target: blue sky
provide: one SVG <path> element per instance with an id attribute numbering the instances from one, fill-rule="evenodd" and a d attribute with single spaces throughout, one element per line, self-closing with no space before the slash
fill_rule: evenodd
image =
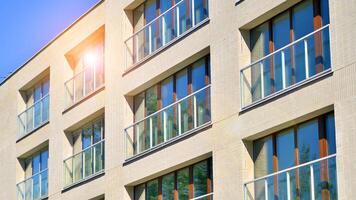
<path id="1" fill-rule="evenodd" d="M 99 1 L 99 0 L 23 0 L 0 0 L 0 82 L 13 71 L 19 67 L 43 47 L 71 24 Z"/>

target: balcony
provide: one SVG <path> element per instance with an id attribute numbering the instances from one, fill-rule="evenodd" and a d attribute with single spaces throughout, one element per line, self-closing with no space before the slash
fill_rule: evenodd
<path id="1" fill-rule="evenodd" d="M 64 160 L 64 169 L 65 189 L 94 177 L 104 172 L 104 140 L 96 143 L 92 145 L 78 153 Z"/>
<path id="2" fill-rule="evenodd" d="M 18 115 L 19 127 L 18 139 L 20 139 L 24 137 L 36 129 L 40 127 L 44 124 L 49 121 L 49 95 L 46 95 L 31 106 L 25 110 L 25 111 Z"/>
<path id="3" fill-rule="evenodd" d="M 174 141 L 188 134 L 196 131 L 209 125 L 211 121 L 210 104 L 210 89 L 211 85 L 208 85 L 179 100 L 136 122 L 128 127 L 124 130 L 126 138 L 125 143 L 126 150 L 125 152 L 126 160 L 132 159 L 137 156 L 151 151 L 170 142 Z"/>
<path id="4" fill-rule="evenodd" d="M 42 171 L 23 181 L 17 184 L 16 189 L 17 187 L 17 200 L 37 200 L 46 198 L 48 195 L 48 169 L 46 169 Z"/>
<path id="5" fill-rule="evenodd" d="M 138 31 L 136 32 L 125 41 L 126 50 L 125 54 L 126 64 L 126 71 L 138 64 L 165 48 L 204 23 L 208 20 L 208 0 L 181 0 L 173 6 L 151 21 Z"/>
<path id="6" fill-rule="evenodd" d="M 84 70 L 77 74 L 69 80 L 65 82 L 66 94 L 66 103 L 67 107 L 69 107 L 79 102 L 92 94 L 100 89 L 104 86 L 104 78 L 103 69 L 99 67 L 97 68 L 93 67 L 89 66 L 91 67 L 85 67 Z"/>
<path id="7" fill-rule="evenodd" d="M 265 101 L 299 86 L 321 77 L 331 71 L 329 25 L 327 25 L 283 47 L 243 68 L 240 72 L 241 90 L 241 104 L 242 110 L 246 109 Z"/>
<path id="8" fill-rule="evenodd" d="M 336 154 L 334 154 L 329 156 L 325 157 L 305 163 L 267 175 L 245 183 L 244 186 L 244 200 L 261 200 L 276 199 L 308 199 L 312 200 L 319 199 L 338 199 L 337 194 Z"/>

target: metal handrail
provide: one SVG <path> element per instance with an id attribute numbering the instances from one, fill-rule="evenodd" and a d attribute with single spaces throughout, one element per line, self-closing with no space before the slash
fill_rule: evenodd
<path id="1" fill-rule="evenodd" d="M 322 161 L 325 160 L 336 157 L 337 154 L 336 153 L 325 157 L 324 157 L 308 162 L 292 167 L 276 172 L 270 174 L 265 176 L 260 177 L 250 181 L 244 183 L 245 186 L 251 183 L 252 183 L 269 178 L 279 174 L 283 173 L 306 166 L 314 164 Z"/>
<path id="2" fill-rule="evenodd" d="M 34 178 L 34 177 L 43 173 L 44 172 L 48 171 L 48 168 L 46 168 L 46 169 L 39 172 L 35 174 L 28 178 L 27 178 L 24 180 L 16 184 L 17 186 L 23 183 L 24 183 L 29 180 Z"/>
<path id="3" fill-rule="evenodd" d="M 83 153 L 84 151 L 88 150 L 101 143 L 104 143 L 105 141 L 105 139 L 103 139 L 89 146 L 77 153 L 72 155 L 73 156 L 71 156 L 67 158 L 63 161 L 64 163 L 68 160 L 78 155 Z"/>
<path id="4" fill-rule="evenodd" d="M 180 1 L 176 4 L 174 5 L 170 8 L 164 12 L 162 13 L 151 21 L 144 26 L 134 33 L 128 38 L 123 42 L 125 43 L 136 35 L 149 26 L 153 23 L 157 21 L 156 20 L 160 18 L 164 15 L 178 6 L 183 2 L 185 1 L 183 0 Z"/>
<path id="5" fill-rule="evenodd" d="M 81 71 L 72 76 L 71 78 L 64 82 L 65 85 L 69 82 L 76 78 L 77 77 L 82 74 L 86 71 L 89 70 L 90 67 L 84 67 Z"/>
<path id="6" fill-rule="evenodd" d="M 329 24 L 326 25 L 306 35 L 302 37 L 297 40 L 294 41 L 279 49 L 261 58 L 253 62 L 245 67 L 244 67 L 239 71 L 243 71 L 248 68 L 249 68 L 254 65 L 273 55 L 278 53 L 295 44 L 313 35 L 318 32 L 323 30 L 329 27 L 331 25 Z"/>
<path id="7" fill-rule="evenodd" d="M 175 105 L 187 99 L 204 90 L 211 87 L 211 84 L 208 85 L 196 91 L 191 94 L 188 95 L 181 99 L 180 99 L 177 101 L 159 110 L 149 115 L 142 119 L 135 122 L 129 126 L 124 129 L 125 130 L 126 130 L 130 128 L 147 119 L 152 117 L 157 114 L 169 108 L 174 106 Z"/>
<path id="8" fill-rule="evenodd" d="M 31 105 L 31 106 L 27 108 L 22 112 L 17 116 L 19 117 L 24 113 L 25 113 L 29 110 L 33 108 L 36 104 L 40 103 L 46 98 L 49 96 L 49 93 L 47 94 L 46 95 L 42 97 Z"/>
<path id="9" fill-rule="evenodd" d="M 213 196 L 215 194 L 212 192 L 204 195 L 201 195 L 201 196 L 190 199 L 191 200 L 197 200 L 201 199 L 205 197 Z"/>

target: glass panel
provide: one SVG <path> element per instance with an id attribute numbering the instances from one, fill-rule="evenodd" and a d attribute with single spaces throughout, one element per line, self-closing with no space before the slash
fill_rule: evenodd
<path id="1" fill-rule="evenodd" d="M 146 199 L 149 200 L 157 200 L 158 196 L 158 180 L 154 180 L 147 183 L 147 184 Z"/>
<path id="2" fill-rule="evenodd" d="M 134 200 L 146 200 L 145 195 L 145 184 L 141 184 L 141 185 L 135 187 L 134 190 Z"/>
<path id="3" fill-rule="evenodd" d="M 90 125 L 88 126 L 84 128 L 83 127 L 82 140 L 82 149 L 84 149 L 88 147 L 92 144 L 92 126 Z"/>
<path id="4" fill-rule="evenodd" d="M 41 175 L 41 197 L 49 196 L 48 195 L 48 171 L 46 170 L 42 172 Z"/>
<path id="5" fill-rule="evenodd" d="M 157 86 L 153 86 L 155 87 L 152 87 L 146 91 L 146 116 L 147 116 L 157 111 L 158 110 L 157 103 Z M 154 146 L 158 144 L 161 140 L 161 136 L 158 131 L 158 116 L 156 115 L 147 120 L 147 126 L 150 128 L 148 128 L 146 136 L 148 136 L 152 135 L 152 138 L 149 139 L 152 140 L 152 145 Z"/>
<path id="6" fill-rule="evenodd" d="M 94 69 L 93 67 L 95 66 L 86 66 L 84 70 L 84 77 L 85 87 L 84 96 L 88 95 L 89 94 L 94 91 Z"/>
<path id="7" fill-rule="evenodd" d="M 32 175 L 36 174 L 40 172 L 40 154 L 38 154 L 32 157 Z"/>
<path id="8" fill-rule="evenodd" d="M 336 153 L 336 149 L 335 132 L 335 125 L 334 114 L 330 114 L 326 116 L 326 133 L 328 145 L 328 154 L 331 155 Z"/>
<path id="9" fill-rule="evenodd" d="M 318 128 L 318 124 L 317 120 L 314 120 L 303 124 L 298 127 L 297 135 L 298 139 L 299 160 L 299 164 L 305 163 L 319 158 L 319 145 Z M 310 199 L 311 192 L 310 189 L 310 168 L 306 167 L 302 167 L 304 168 L 299 169 L 300 176 L 299 177 L 301 195 L 301 199 Z M 314 170 L 315 180 L 315 188 L 318 184 L 318 180 L 320 180 L 320 174 L 319 165 L 316 165 Z"/>
<path id="10" fill-rule="evenodd" d="M 162 122 L 163 127 L 164 141 L 166 141 L 176 136 L 176 128 L 174 122 L 175 117 L 174 116 L 176 109 L 173 108 L 175 107 L 171 107 L 164 110 L 163 111 L 163 116 L 161 124 Z M 162 100 L 162 106 L 163 108 L 173 103 L 173 77 L 170 77 L 162 82 L 161 90 Z"/>
<path id="11" fill-rule="evenodd" d="M 162 44 L 164 45 L 170 41 L 174 38 L 175 38 L 174 16 L 174 10 L 173 10 L 166 12 L 162 17 L 162 22 L 160 31 L 162 35 Z M 172 1 L 159 1 L 160 3 L 160 12 L 163 13 L 172 7 Z"/>
<path id="12" fill-rule="evenodd" d="M 193 166 L 193 174 L 194 192 L 194 197 L 198 197 L 202 195 L 207 194 L 207 182 L 208 172 L 207 161 L 204 161 L 200 163 Z"/>
<path id="13" fill-rule="evenodd" d="M 97 143 L 97 142 L 101 141 L 103 136 L 102 135 L 102 128 L 103 130 L 102 120 L 100 120 L 95 122 L 94 123 L 94 127 L 93 140 L 93 144 Z"/>
<path id="14" fill-rule="evenodd" d="M 41 171 L 42 171 L 48 168 L 48 150 L 44 150 L 46 151 L 41 152 L 41 165 L 40 163 Z"/>
<path id="15" fill-rule="evenodd" d="M 279 171 L 295 166 L 294 151 L 295 146 L 294 139 L 294 129 L 290 129 L 277 135 L 276 140 L 276 144 L 278 160 L 278 171 Z M 278 176 L 278 180 L 279 198 L 282 199 L 287 199 L 287 177 L 285 173 L 282 174 Z M 290 184 L 291 198 L 294 199 L 296 198 L 295 173 L 293 170 L 289 175 L 290 175 Z"/>
<path id="16" fill-rule="evenodd" d="M 273 148 L 272 137 L 271 136 L 264 138 L 256 141 L 255 140 L 253 144 L 254 164 L 254 170 L 255 178 L 259 177 L 264 176 L 273 172 Z M 260 181 L 255 183 L 254 187 L 255 195 L 256 199 L 264 199 L 265 195 L 265 183 L 264 181 Z M 268 190 L 269 198 L 273 199 L 273 193 L 274 195 L 273 188 L 273 178 L 267 180 L 268 186 Z"/>
<path id="17" fill-rule="evenodd" d="M 86 150 L 83 153 L 83 158 L 84 156 L 83 160 L 84 162 L 83 165 L 84 163 L 83 169 L 84 167 L 84 178 L 92 174 L 93 172 L 93 157 L 92 150 L 94 149 L 90 148 Z"/>
<path id="18" fill-rule="evenodd" d="M 35 103 L 33 107 L 34 113 L 34 128 L 38 127 L 41 124 L 42 120 L 42 115 L 41 117 L 42 113 L 41 114 L 42 110 L 42 103 L 38 101 L 37 103 L 36 101 L 36 105 Z"/>
<path id="19" fill-rule="evenodd" d="M 83 154 L 81 153 L 76 155 L 72 157 L 73 161 L 73 182 L 75 182 L 80 181 L 83 177 Z"/>
<path id="20" fill-rule="evenodd" d="M 177 11 L 179 19 L 179 24 L 178 35 L 182 34 L 183 33 L 187 30 L 192 26 L 191 21 L 191 11 L 188 9 L 192 6 L 189 5 L 191 0 L 187 1 L 185 0 L 176 0 L 176 3 L 180 2 L 178 6 L 177 7 Z"/>
<path id="21" fill-rule="evenodd" d="M 293 15 L 294 39 L 296 40 L 314 31 L 313 20 L 313 6 L 311 0 L 305 1 L 300 4 L 293 9 Z M 305 42 L 298 42 L 294 47 L 295 61 L 296 71 L 296 82 L 300 82 L 306 78 L 305 61 Z M 308 63 L 310 69 L 310 67 L 314 68 L 314 54 L 315 56 L 314 50 L 310 50 L 310 53 L 308 50 Z M 306 42 L 310 43 L 308 46 L 309 47 L 313 48 L 314 42 L 312 38 Z"/>
<path id="22" fill-rule="evenodd" d="M 45 95 L 49 94 L 50 83 L 48 79 L 47 81 L 45 81 L 42 85 L 42 97 L 47 96 Z"/>
<path id="23" fill-rule="evenodd" d="M 188 101 L 181 101 L 178 105 L 178 118 L 177 116 L 178 123 L 177 121 L 178 126 L 179 134 L 181 134 L 189 130 L 189 123 L 192 123 L 192 118 L 189 113 L 189 105 Z M 185 68 L 183 71 L 179 72 L 176 76 L 176 92 L 177 100 L 179 100 L 187 96 L 188 94 L 188 80 L 187 71 Z"/>
<path id="24" fill-rule="evenodd" d="M 173 173 L 162 177 L 162 196 L 164 200 L 174 200 L 174 175 Z"/>
<path id="25" fill-rule="evenodd" d="M 50 102 L 49 96 L 48 96 L 44 98 L 41 103 L 42 105 L 42 119 L 41 123 L 45 122 L 49 120 L 49 100 Z"/>
<path id="26" fill-rule="evenodd" d="M 274 91 L 278 91 L 284 88 L 283 83 L 283 77 L 285 77 L 285 87 L 286 87 L 292 84 L 292 80 L 291 75 L 292 77 L 291 56 L 290 49 L 288 48 L 276 53 L 273 57 L 274 67 Z M 273 21 L 272 26 L 273 30 L 273 34 L 274 50 L 277 50 L 285 46 L 290 43 L 290 31 L 289 14 L 288 12 L 278 17 Z"/>
<path id="27" fill-rule="evenodd" d="M 265 23 L 251 30 L 251 38 L 250 42 L 251 50 L 251 63 L 269 54 L 269 30 L 268 23 Z M 262 98 L 262 86 L 261 65 L 262 64 L 258 63 L 251 68 L 251 82 L 252 80 L 251 89 L 252 97 L 253 101 L 255 101 Z M 271 63 L 267 60 L 264 64 L 263 68 L 264 86 L 263 91 L 264 89 L 264 95 L 268 95 L 271 89 L 270 86 L 270 69 L 269 64 Z"/>
<path id="28" fill-rule="evenodd" d="M 194 122 L 194 127 L 199 126 L 210 120 L 210 118 L 205 118 L 210 116 L 209 109 L 210 106 L 208 105 L 209 93 L 207 93 L 201 92 L 195 95 L 194 94 L 193 102 L 194 114 L 193 112 Z M 193 92 L 194 92 L 206 86 L 206 82 L 205 78 L 207 73 L 205 69 L 205 59 L 202 59 L 197 62 L 193 64 L 192 73 L 192 86 Z"/>
<path id="29" fill-rule="evenodd" d="M 95 90 L 104 84 L 104 44 L 99 44 L 97 48 L 97 52 L 98 56 L 95 68 Z"/>
<path id="30" fill-rule="evenodd" d="M 32 177 L 32 181 L 33 187 L 32 185 L 33 193 L 32 191 L 33 195 L 33 199 L 39 199 L 40 197 L 40 175 L 38 174 Z"/>
<path id="31" fill-rule="evenodd" d="M 177 173 L 177 181 L 178 199 L 180 200 L 184 200 L 189 199 L 189 169 L 187 168 L 185 169 L 179 170 Z"/>
<path id="32" fill-rule="evenodd" d="M 191 0 L 194 1 L 194 5 L 195 19 L 195 24 L 197 24 L 202 21 L 206 18 L 208 17 L 208 1 L 206 0 Z"/>
<path id="33" fill-rule="evenodd" d="M 84 78 L 84 73 L 80 73 L 80 74 L 75 75 L 74 80 L 74 102 L 75 102 L 83 98 L 84 96 L 84 86 L 83 82 Z"/>
<path id="34" fill-rule="evenodd" d="M 94 154 L 94 173 L 101 171 L 103 168 L 104 170 L 104 144 L 103 142 L 99 142 L 101 143 L 97 143 L 93 148 Z"/>

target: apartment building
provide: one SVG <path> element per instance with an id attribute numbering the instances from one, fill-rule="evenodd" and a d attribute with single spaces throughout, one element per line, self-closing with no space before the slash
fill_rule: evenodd
<path id="1" fill-rule="evenodd" d="M 356 113 L 356 2 L 346 0 L 125 0 L 106 0 L 100 2 L 2 82 L 0 88 L 0 140 L 0 199 L 33 200 L 43 199 L 84 200 L 120 199 L 127 200 L 207 200 L 330 199 L 353 199 L 356 185 Z"/>

